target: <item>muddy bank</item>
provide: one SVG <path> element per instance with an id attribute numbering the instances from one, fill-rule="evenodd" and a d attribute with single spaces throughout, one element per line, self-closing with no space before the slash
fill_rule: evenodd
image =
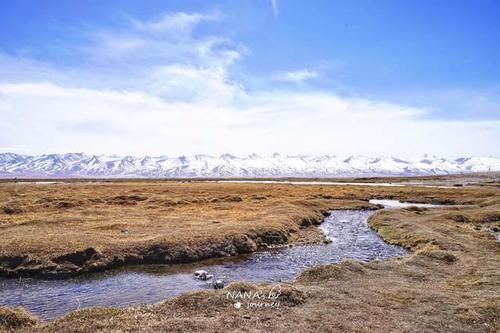
<path id="1" fill-rule="evenodd" d="M 139 245 L 128 248 L 105 250 L 101 251 L 92 247 L 51 258 L 41 259 L 34 259 L 32 255 L 12 256 L 0 256 L 0 276 L 12 278 L 21 277 L 34 277 L 48 279 L 59 279 L 72 277 L 83 274 L 97 272 L 128 265 L 155 264 L 184 264 L 214 258 L 240 255 L 287 244 L 294 244 L 317 243 L 325 241 L 325 237 L 316 227 L 329 215 L 328 211 L 320 211 L 322 213 L 302 218 L 295 226 L 285 226 L 279 229 L 260 229 L 241 234 L 201 240 L 195 243 L 155 243 Z"/>

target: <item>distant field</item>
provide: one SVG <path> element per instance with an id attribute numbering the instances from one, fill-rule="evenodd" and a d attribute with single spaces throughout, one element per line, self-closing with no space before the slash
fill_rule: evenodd
<path id="1" fill-rule="evenodd" d="M 456 175 L 418 176 L 413 176 L 403 177 L 399 176 L 389 177 L 342 177 L 318 178 L 310 177 L 306 178 L 288 177 L 248 178 L 227 177 L 225 178 L 205 178 L 201 177 L 193 178 L 104 178 L 94 178 L 90 177 L 74 178 L 4 178 L 0 177 L 0 183 L 5 182 L 60 182 L 71 183 L 94 182 L 111 182 L 115 183 L 120 182 L 172 182 L 229 181 L 233 180 L 238 181 L 283 181 L 306 182 L 323 182 L 346 183 L 354 182 L 359 183 L 393 183 L 416 184 L 439 185 L 479 185 L 483 186 L 490 185 L 495 185 L 500 186 L 500 172 L 485 172 L 481 173 L 472 173 Z"/>

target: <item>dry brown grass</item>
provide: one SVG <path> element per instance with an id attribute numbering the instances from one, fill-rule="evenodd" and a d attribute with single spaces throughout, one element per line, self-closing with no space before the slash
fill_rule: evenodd
<path id="1" fill-rule="evenodd" d="M 307 186 L 186 182 L 133 181 L 127 182 L 89 184 L 81 183 L 45 185 L 0 183 L 0 273 L 7 276 L 34 275 L 49 277 L 62 277 L 124 265 L 146 263 L 178 263 L 254 251 L 259 248 L 289 242 L 322 240 L 318 229 L 308 227 L 320 223 L 328 209 L 373 207 L 366 200 L 375 197 L 397 198 L 422 202 L 469 203 L 493 196 L 494 190 L 452 189 Z"/>
<path id="2" fill-rule="evenodd" d="M 279 309 L 235 309 L 226 296 L 227 290 L 269 290 L 269 285 L 234 284 L 220 291 L 189 293 L 159 304 L 128 308 L 93 308 L 73 312 L 58 320 L 21 329 L 25 332 L 183 332 L 187 331 L 240 332 L 274 331 L 279 332 L 493 332 L 500 330 L 500 245 L 490 231 L 500 227 L 498 216 L 500 209 L 498 188 L 464 188 L 450 189 L 412 188 L 336 187 L 232 184 L 162 183 L 127 184 L 53 186 L 9 187 L 1 194 L 16 204 L 24 213 L 2 215 L 2 232 L 6 230 L 19 240 L 7 248 L 8 240 L 2 239 L 2 251 L 9 249 L 18 254 L 31 246 L 28 229 L 15 230 L 20 227 L 31 228 L 31 233 L 45 225 L 36 247 L 31 247 L 31 255 L 52 256 L 67 252 L 63 246 L 53 245 L 49 240 L 59 236 L 49 228 L 50 223 L 67 237 L 84 233 L 87 237 L 81 245 L 72 247 L 72 251 L 94 246 L 104 253 L 107 248 L 126 251 L 134 246 L 147 246 L 148 242 L 168 241 L 198 242 L 202 239 L 212 240 L 225 235 L 246 233 L 264 228 L 294 228 L 298 230 L 305 217 L 321 218 L 321 211 L 328 208 L 350 208 L 366 206 L 368 198 L 396 198 L 407 201 L 462 203 L 466 206 L 434 209 L 408 209 L 380 211 L 369 220 L 369 224 L 389 242 L 400 244 L 412 250 L 412 255 L 401 258 L 364 264 L 350 261 L 341 264 L 315 267 L 303 272 L 294 282 L 284 285 Z M 41 195 L 80 201 L 79 206 L 69 208 L 41 207 L 34 203 Z M 101 228 L 125 220 L 128 230 L 145 231 L 131 241 L 114 236 L 115 228 Z M 135 195 L 148 197 L 134 204 L 117 207 L 103 198 Z M 165 207 L 157 203 L 162 200 L 193 200 L 197 202 Z M 81 219 L 65 228 L 64 220 L 80 215 Z M 239 197 L 241 200 L 212 202 L 213 198 Z M 190 235 L 182 235 L 183 223 L 189 223 Z M 82 239 L 61 240 L 66 247 Z M 210 226 L 216 218 L 221 228 L 214 231 Z M 46 222 L 56 211 L 58 215 L 58 221 Z M 91 212 L 95 210 L 103 212 L 98 218 Z M 95 239 L 102 231 L 103 239 Z M 180 239 L 169 238 L 172 233 Z M 89 216 L 91 221 L 87 222 L 84 216 Z"/>
<path id="3" fill-rule="evenodd" d="M 0 332 L 9 332 L 23 327 L 35 325 L 39 320 L 22 308 L 12 308 L 0 307 Z"/>

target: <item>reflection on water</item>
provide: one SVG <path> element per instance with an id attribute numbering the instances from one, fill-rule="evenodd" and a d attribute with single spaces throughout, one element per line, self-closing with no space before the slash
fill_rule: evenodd
<path id="1" fill-rule="evenodd" d="M 365 222 L 375 211 L 365 210 L 334 210 L 320 227 L 333 242 L 329 244 L 287 247 L 259 252 L 237 258 L 217 259 L 198 263 L 182 265 L 147 265 L 118 269 L 102 273 L 62 280 L 12 279 L 0 279 L 0 305 L 15 306 L 22 306 L 44 319 L 53 319 L 69 311 L 83 307 L 98 306 L 126 306 L 158 302 L 184 292 L 208 288 L 206 283 L 193 278 L 192 271 L 200 269 L 207 270 L 219 279 L 223 279 L 226 283 L 241 280 L 257 282 L 290 280 L 299 272 L 314 265 L 328 263 L 337 263 L 344 259 L 351 259 L 366 261 L 404 255 L 407 252 L 403 248 L 385 243 Z M 395 201 L 385 201 L 380 204 L 391 206 Z"/>

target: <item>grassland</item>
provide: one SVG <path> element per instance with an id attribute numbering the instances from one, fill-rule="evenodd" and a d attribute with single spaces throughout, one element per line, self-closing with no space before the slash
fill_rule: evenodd
<path id="1" fill-rule="evenodd" d="M 122 265 L 149 263 L 183 263 L 207 258 L 251 252 L 259 248 L 301 241 L 322 241 L 322 235 L 312 226 L 320 223 L 330 207 L 367 208 L 371 205 L 346 193 L 335 191 L 316 192 L 313 188 L 301 188 L 289 186 L 278 186 L 201 183 L 135 183 L 38 185 L 22 184 L 1 184 L 0 229 L 2 233 L 0 244 L 0 273 L 8 276 L 35 275 L 51 278 L 60 278 L 82 273 L 106 269 Z M 343 197 L 335 199 L 330 195 L 334 192 Z"/>
<path id="2" fill-rule="evenodd" d="M 352 262 L 315 267 L 303 272 L 296 280 L 284 285 L 278 309 L 235 309 L 226 296 L 227 290 L 191 293 L 159 304 L 124 309 L 96 308 L 74 312 L 54 322 L 33 324 L 28 314 L 19 315 L 20 319 L 7 310 L 12 322 L 30 332 L 185 331 L 279 331 L 354 332 L 375 331 L 420 332 L 424 331 L 493 332 L 499 330 L 500 292 L 500 247 L 492 232 L 500 227 L 500 192 L 496 187 L 462 187 L 456 188 L 319 186 L 162 182 L 128 182 L 117 183 L 42 185 L 23 185 L 6 183 L 1 185 L 0 244 L 2 270 L 6 275 L 33 274 L 61 277 L 121 265 L 154 262 L 182 262 L 223 255 L 254 251 L 261 247 L 300 241 L 320 241 L 321 237 L 315 227 L 329 208 L 373 208 L 367 200 L 373 198 L 395 198 L 406 201 L 456 204 L 461 206 L 436 209 L 413 209 L 382 211 L 372 217 L 368 222 L 386 241 L 403 245 L 413 251 L 409 257 L 364 264 Z M 240 284 L 229 285 L 229 290 L 267 290 L 271 286 Z"/>

